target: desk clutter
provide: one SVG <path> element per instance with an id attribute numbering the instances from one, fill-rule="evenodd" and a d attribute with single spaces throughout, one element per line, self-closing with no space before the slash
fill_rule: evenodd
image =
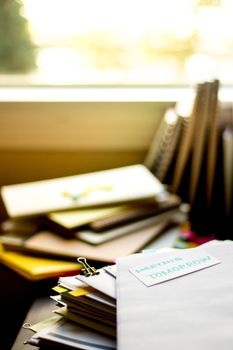
<path id="1" fill-rule="evenodd" d="M 26 342 L 34 346 L 59 349 L 81 349 L 85 350 L 104 349 L 136 350 L 144 348 L 169 350 L 174 348 L 208 350 L 231 349 L 233 338 L 232 328 L 233 286 L 233 241 L 219 240 L 233 237 L 230 222 L 232 215 L 232 188 L 233 168 L 232 115 L 231 106 L 218 104 L 218 81 L 200 84 L 197 89 L 189 116 L 183 116 L 176 107 L 168 110 L 162 120 L 145 160 L 144 165 L 140 164 L 86 174 L 5 186 L 1 187 L 1 197 L 9 219 L 1 223 L 0 242 L 0 261 L 25 278 L 34 281 L 50 278 L 59 278 L 51 296 L 55 305 L 54 316 L 35 325 L 24 324 L 36 333 Z M 149 245 L 172 227 L 177 227 L 179 234 L 172 248 L 154 249 Z"/>
<path id="2" fill-rule="evenodd" d="M 0 240 L 2 247 L 0 258 L 3 263 L 23 276 L 32 280 L 55 277 L 80 271 L 80 265 L 76 260 L 76 256 L 84 256 L 90 260 L 104 264 L 112 264 L 116 258 L 137 252 L 141 250 L 154 239 L 173 226 L 180 225 L 187 217 L 187 207 L 182 204 L 180 197 L 168 192 L 165 187 L 144 165 L 134 165 L 125 167 L 80 175 L 13 185 L 3 186 L 0 191 L 9 219 L 1 224 Z"/>
<path id="3" fill-rule="evenodd" d="M 188 249 L 177 249 L 173 248 L 134 254 L 118 258 L 115 264 L 96 269 L 82 257 L 78 260 L 83 266 L 79 275 L 59 278 L 51 296 L 54 302 L 54 311 L 50 318 L 33 325 L 30 324 L 30 319 L 26 320 L 25 328 L 31 329 L 34 333 L 25 343 L 41 347 L 61 349 L 99 349 L 138 350 L 144 348 L 149 350 L 156 349 L 170 350 L 176 348 L 195 350 L 208 350 L 231 349 L 233 340 L 232 325 L 233 293 L 233 242 L 213 240 L 197 247 Z"/>

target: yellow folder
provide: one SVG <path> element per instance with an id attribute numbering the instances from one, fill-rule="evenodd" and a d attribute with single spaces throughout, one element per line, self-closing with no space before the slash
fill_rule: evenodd
<path id="1" fill-rule="evenodd" d="M 81 264 L 74 262 L 70 262 L 59 260 L 40 258 L 23 254 L 9 251 L 5 251 L 0 245 L 0 262 L 6 266 L 10 268 L 19 274 L 27 279 L 34 281 L 50 278 L 53 278 L 76 273 L 80 272 Z"/>

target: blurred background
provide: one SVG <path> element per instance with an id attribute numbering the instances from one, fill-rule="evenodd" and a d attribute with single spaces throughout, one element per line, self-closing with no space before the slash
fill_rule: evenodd
<path id="1" fill-rule="evenodd" d="M 89 84 L 94 85 L 184 85 L 213 78 L 217 76 L 223 84 L 232 84 L 233 76 L 233 28 L 232 24 L 233 8 L 233 2 L 229 0 L 146 0 L 130 1 L 86 0 L 0 0 L 0 84 L 43 84 L 62 85 L 66 84 L 83 85 Z"/>
<path id="2" fill-rule="evenodd" d="M 123 0 L 116 1 L 108 0 L 0 0 L 0 160 L 1 164 L 0 185 L 24 182 L 72 175 L 138 163 L 143 163 L 166 110 L 178 103 L 190 105 L 196 85 L 200 82 L 218 79 L 220 83 L 219 97 L 221 101 L 232 102 L 233 64 L 233 2 L 229 0 Z"/>

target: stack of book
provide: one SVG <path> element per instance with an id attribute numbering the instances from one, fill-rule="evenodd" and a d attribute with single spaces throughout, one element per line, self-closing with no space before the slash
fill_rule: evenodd
<path id="1" fill-rule="evenodd" d="M 7 263 L 7 255 L 10 250 L 44 257 L 70 259 L 75 263 L 76 255 L 85 256 L 89 259 L 103 263 L 113 263 L 117 257 L 126 255 L 139 251 L 152 240 L 170 226 L 179 222 L 182 204 L 180 198 L 176 195 L 169 193 L 158 179 L 144 165 L 134 165 L 124 167 L 80 175 L 21 184 L 2 186 L 1 191 L 2 199 L 9 217 L 2 225 L 0 240 L 5 251 L 5 263 Z"/>
<path id="2" fill-rule="evenodd" d="M 233 123 L 232 104 L 219 102 L 218 97 L 219 83 L 217 80 L 212 82 L 204 82 L 197 86 L 189 113 L 181 113 L 180 103 L 166 111 L 158 128 L 144 163 L 161 182 L 168 185 L 169 192 L 180 195 L 183 201 L 191 204 L 190 217 L 193 230 L 201 235 L 212 234 L 221 239 L 233 237 L 232 219 L 233 177 Z"/>
<path id="3" fill-rule="evenodd" d="M 78 259 L 85 267 L 80 275 L 60 278 L 57 285 L 54 289 L 58 294 L 52 297 L 58 306 L 54 311 L 56 316 L 29 327 L 36 332 L 27 342 L 33 345 L 41 347 L 47 345 L 46 349 L 116 349 L 122 350 L 127 349 L 174 349 L 174 343 L 184 348 L 195 349 L 231 349 L 233 340 L 232 325 L 232 316 L 229 312 L 232 306 L 233 276 L 233 241 L 214 241 L 189 249 L 163 249 L 152 252 L 134 254 L 117 259 L 116 265 L 108 266 L 97 269 L 87 263 L 85 258 Z"/>

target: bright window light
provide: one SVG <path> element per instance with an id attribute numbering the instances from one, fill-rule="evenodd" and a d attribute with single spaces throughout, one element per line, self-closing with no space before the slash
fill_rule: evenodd
<path id="1" fill-rule="evenodd" d="M 233 27 L 231 23 L 233 15 L 233 0 L 140 0 L 136 1 L 130 0 L 20 0 L 14 0 L 21 5 L 20 14 L 26 19 L 30 38 L 35 48 L 35 65 L 26 71 L 22 72 L 15 70 L 0 71 L 0 83 L 17 83 L 64 85 L 182 85 L 210 79 L 217 78 L 226 84 L 231 84 L 233 79 Z"/>

